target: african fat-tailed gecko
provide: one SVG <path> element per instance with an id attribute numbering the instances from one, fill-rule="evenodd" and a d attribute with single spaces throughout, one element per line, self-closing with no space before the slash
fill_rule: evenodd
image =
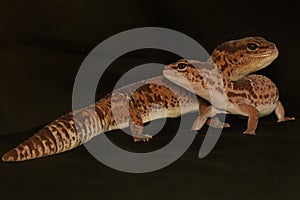
<path id="1" fill-rule="evenodd" d="M 209 117 L 213 117 L 219 113 L 225 113 L 242 115 L 248 117 L 248 125 L 247 130 L 243 133 L 254 135 L 257 127 L 259 117 L 268 115 L 274 111 L 274 109 L 279 122 L 293 120 L 296 118 L 285 117 L 284 107 L 279 100 L 279 93 L 275 84 L 267 77 L 260 75 L 249 75 L 234 81 L 230 80 L 227 76 L 220 72 L 220 69 L 210 64 L 191 60 L 181 60 L 173 64 L 167 65 L 163 72 L 164 77 L 173 82 L 209 101 L 213 105 L 206 107 L 202 113 L 200 110 L 200 116 L 195 121 L 192 128 L 194 130 L 200 130 Z"/>
<path id="2" fill-rule="evenodd" d="M 74 111 L 62 116 L 44 127 L 30 138 L 15 148 L 6 153 L 2 157 L 2 161 L 20 161 L 32 159 L 60 153 L 73 149 L 99 134 L 112 130 L 130 126 L 133 137 L 135 141 L 148 141 L 152 136 L 142 134 L 143 129 L 142 124 L 152 120 L 164 117 L 177 117 L 185 113 L 198 111 L 199 107 L 204 108 L 208 106 L 202 99 L 195 100 L 193 94 L 160 76 L 151 79 L 125 86 L 99 100 L 94 105 Z M 213 52 L 208 62 L 212 62 L 231 79 L 237 79 L 259 69 L 267 66 L 278 56 L 278 52 L 274 44 L 258 37 L 250 37 L 241 39 L 225 42 L 218 46 Z M 114 102 L 116 106 L 116 112 L 112 113 L 111 102 Z M 74 121 L 73 114 L 80 117 L 81 121 Z M 156 113 L 155 117 L 149 118 L 150 111 Z M 255 52 L 250 49 L 255 45 L 259 45 Z M 224 126 L 214 120 L 216 126 Z M 75 122 L 79 124 L 79 129 L 75 129 Z M 129 101 L 129 113 L 126 109 Z M 179 100 L 184 103 L 180 106 Z M 115 118 L 118 118 L 118 126 L 115 119 Z M 133 91 L 136 87 L 140 87 L 137 90 Z M 178 94 L 178 99 L 174 94 Z M 157 104 L 161 106 L 156 107 Z"/>

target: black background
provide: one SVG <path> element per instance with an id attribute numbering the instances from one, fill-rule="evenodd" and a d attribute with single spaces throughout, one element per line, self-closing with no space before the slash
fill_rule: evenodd
<path id="1" fill-rule="evenodd" d="M 76 73 L 85 57 L 94 47 L 107 38 L 120 32 L 133 28 L 149 26 L 165 27 L 179 31 L 193 38 L 210 52 L 222 41 L 249 36 L 262 36 L 276 43 L 279 49 L 280 56 L 271 66 L 258 72 L 271 78 L 280 89 L 280 97 L 285 106 L 288 115 L 298 118 L 299 106 L 298 82 L 300 77 L 298 72 L 299 48 L 299 19 L 297 2 L 279 1 L 186 1 L 173 0 L 165 1 L 89 1 L 79 0 L 11 1 L 1 1 L 0 12 L 0 86 L 1 90 L 0 101 L 0 153 L 2 154 L 21 142 L 45 124 L 71 110 L 71 102 L 72 88 Z M 179 198 L 200 199 L 298 199 L 300 194 L 299 189 L 300 171 L 298 121 L 277 124 L 274 114 L 260 120 L 256 137 L 250 137 L 240 134 L 246 129 L 246 120 L 233 116 L 227 118 L 233 127 L 225 130 L 213 151 L 204 159 L 197 158 L 199 148 L 205 134 L 205 129 L 198 134 L 192 146 L 181 158 L 171 165 L 159 171 L 145 174 L 129 174 L 116 171 L 105 166 L 98 162 L 82 147 L 64 154 L 17 164 L 0 163 L 0 195 L 11 199 L 36 197 L 46 199 L 55 198 L 92 199 L 101 198 L 150 199 Z M 155 51 L 145 51 L 130 54 L 117 61 L 100 84 L 100 96 L 111 90 L 114 82 L 125 70 L 137 64 L 153 61 L 166 63 L 175 61 L 173 55 Z M 165 143 L 165 136 L 172 135 L 172 123 L 178 123 L 177 119 L 169 121 L 161 134 L 148 144 L 132 144 L 131 139 L 115 130 L 112 138 L 124 146 L 141 149 Z"/>

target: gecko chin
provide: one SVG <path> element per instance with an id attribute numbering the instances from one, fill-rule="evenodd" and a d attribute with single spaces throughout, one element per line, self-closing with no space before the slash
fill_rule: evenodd
<path id="1" fill-rule="evenodd" d="M 263 54 L 254 54 L 249 57 L 250 58 L 249 61 L 245 62 L 244 64 L 246 67 L 242 69 L 237 70 L 232 74 L 238 74 L 240 75 L 239 78 L 235 78 L 234 80 L 236 80 L 242 77 L 248 75 L 246 74 L 252 73 L 256 71 L 260 70 L 268 66 L 278 57 L 278 53 L 277 49 L 274 49 L 274 50 L 267 52 Z"/>
<path id="2" fill-rule="evenodd" d="M 270 65 L 278 56 L 278 54 L 272 54 L 264 56 L 264 58 L 259 61 L 257 65 L 257 69 L 254 71 L 257 71 L 266 67 Z"/>

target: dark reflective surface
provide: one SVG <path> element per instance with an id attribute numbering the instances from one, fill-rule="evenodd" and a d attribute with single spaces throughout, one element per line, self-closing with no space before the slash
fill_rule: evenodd
<path id="1" fill-rule="evenodd" d="M 1 90 L 0 101 L 0 153 L 2 154 L 33 134 L 36 129 L 65 113 L 71 109 L 72 85 L 81 62 L 91 49 L 108 37 L 128 29 L 145 26 L 159 26 L 174 29 L 188 35 L 196 40 L 211 52 L 216 45 L 226 40 L 253 35 L 262 36 L 276 43 L 280 53 L 279 58 L 267 68 L 257 73 L 270 77 L 277 85 L 288 116 L 296 117 L 297 121 L 277 124 L 274 114 L 260 120 L 256 137 L 241 135 L 246 128 L 246 120 L 235 116 L 230 117 L 226 120 L 231 124 L 231 128 L 225 130 L 213 151 L 204 159 L 198 159 L 198 152 L 206 130 L 201 131 L 188 151 L 176 162 L 162 170 L 147 174 L 128 174 L 115 171 L 99 163 L 82 147 L 67 153 L 42 159 L 14 164 L 0 162 L 0 197 L 15 199 L 37 197 L 45 199 L 55 198 L 90 199 L 102 198 L 145 199 L 185 198 L 193 199 L 296 199 L 299 195 L 300 166 L 299 105 L 300 96 L 298 92 L 299 72 L 299 51 L 298 10 L 296 4 L 286 1 L 278 2 L 228 1 L 223 3 L 194 1 L 189 3 L 182 1 L 166 1 L 152 2 L 136 1 L 119 3 L 95 1 L 66 1 L 42 1 L 34 4 L 30 2 L 18 3 L 10 0 L 0 5 L 0 86 Z M 138 64 L 149 62 L 173 63 L 177 57 L 167 53 L 152 51 L 131 53 L 114 62 L 99 85 L 99 98 L 113 88 L 115 82 L 125 71 Z M 131 139 L 119 131 L 109 132 L 112 141 L 125 148 L 142 152 L 165 145 L 173 135 L 172 123 L 177 123 L 175 118 L 167 123 L 166 131 L 160 134 L 147 144 L 133 144 Z"/>

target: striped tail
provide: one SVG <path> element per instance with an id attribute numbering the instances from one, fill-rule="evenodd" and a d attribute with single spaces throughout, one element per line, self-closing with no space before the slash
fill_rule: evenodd
<path id="1" fill-rule="evenodd" d="M 27 140 L 18 146 L 6 153 L 2 157 L 2 161 L 7 162 L 12 162 L 28 160 L 56 154 L 63 152 L 68 151 L 75 148 L 80 145 L 89 140 L 93 137 L 101 133 L 105 132 L 108 123 L 110 118 L 104 110 L 107 110 L 107 106 L 102 104 L 100 102 L 93 106 L 95 107 L 89 106 L 89 107 L 78 110 L 73 113 L 69 113 L 59 118 L 51 123 L 47 125 Z M 74 114 L 76 117 L 72 118 Z M 75 128 L 75 121 L 77 126 Z"/>

